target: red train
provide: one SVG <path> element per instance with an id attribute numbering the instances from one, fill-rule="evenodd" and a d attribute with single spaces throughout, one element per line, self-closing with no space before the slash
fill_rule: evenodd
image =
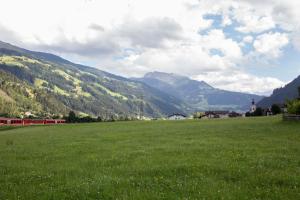
<path id="1" fill-rule="evenodd" d="M 42 125 L 59 124 L 65 124 L 66 121 L 62 119 L 27 119 L 9 118 L 0 118 L 0 126 L 3 125 L 19 125 L 23 126 L 30 125 Z"/>

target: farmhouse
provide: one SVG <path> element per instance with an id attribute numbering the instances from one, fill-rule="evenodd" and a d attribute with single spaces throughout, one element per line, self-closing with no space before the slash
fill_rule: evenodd
<path id="1" fill-rule="evenodd" d="M 169 120 L 183 120 L 187 118 L 185 115 L 177 113 L 176 113 L 174 114 L 173 114 L 169 116 L 168 117 Z"/>
<path id="2" fill-rule="evenodd" d="M 229 111 L 206 111 L 205 113 L 205 117 L 206 116 L 209 118 L 228 118 L 230 113 Z"/>
<path id="3" fill-rule="evenodd" d="M 280 104 L 276 104 L 280 107 L 282 113 L 287 113 L 287 104 L 283 103 L 278 103 Z M 300 96 L 300 95 L 299 94 L 299 96 Z"/>

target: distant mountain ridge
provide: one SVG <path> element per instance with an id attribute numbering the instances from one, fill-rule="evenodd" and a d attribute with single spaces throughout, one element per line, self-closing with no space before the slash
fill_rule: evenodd
<path id="1" fill-rule="evenodd" d="M 151 117 L 156 117 L 165 116 L 175 112 L 185 112 L 187 105 L 180 100 L 161 91 L 142 83 L 111 74 L 94 68 L 73 63 L 55 55 L 41 52 L 36 52 L 17 47 L 0 41 L 0 94 L 0 113 L 7 113 L 11 115 L 16 115 L 29 111 L 33 113 L 43 113 L 43 115 L 50 115 L 67 114 L 68 111 L 73 110 L 83 114 L 105 117 L 110 117 L 114 115 L 121 116 L 137 116 L 141 114 Z"/>
<path id="2" fill-rule="evenodd" d="M 152 72 L 145 74 L 144 78 L 133 78 L 133 80 L 137 80 L 152 86 L 179 99 L 183 101 L 190 106 L 193 111 L 198 110 L 226 110 L 245 111 L 249 109 L 250 103 L 253 98 L 256 102 L 260 100 L 264 97 L 258 95 L 235 92 L 217 89 L 211 86 L 203 81 L 199 81 L 193 80 L 187 77 L 174 74 L 165 73 L 161 72 Z"/>
<path id="3" fill-rule="evenodd" d="M 108 73 L 95 68 L 73 63 L 58 56 L 52 54 L 32 51 L 17 47 L 0 41 L 0 113 L 8 113 L 12 115 L 16 115 L 29 111 L 33 113 L 41 113 L 44 115 L 52 115 L 67 114 L 71 109 L 80 113 L 106 118 L 113 116 L 137 116 L 142 114 L 149 117 L 158 117 L 167 116 L 173 113 L 191 114 L 192 112 L 202 110 L 223 110 L 246 111 L 252 99 L 259 101 L 262 97 L 257 95 L 247 94 L 216 89 L 203 81 L 196 81 L 184 76 L 159 72 L 154 72 L 148 73 L 142 78 L 138 78 L 130 79 Z"/>
<path id="4" fill-rule="evenodd" d="M 275 89 L 272 94 L 272 95 L 261 100 L 258 104 L 258 106 L 265 108 L 271 107 L 273 103 L 274 104 L 282 104 L 286 103 L 286 100 L 291 100 L 299 97 L 299 94 L 298 87 L 300 87 L 300 76 L 299 76 L 291 82 L 284 86 L 285 87 Z"/>

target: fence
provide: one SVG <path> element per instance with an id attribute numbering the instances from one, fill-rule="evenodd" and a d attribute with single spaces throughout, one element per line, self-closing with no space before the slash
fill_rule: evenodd
<path id="1" fill-rule="evenodd" d="M 283 120 L 286 121 L 300 121 L 300 115 L 290 114 L 283 114 Z"/>

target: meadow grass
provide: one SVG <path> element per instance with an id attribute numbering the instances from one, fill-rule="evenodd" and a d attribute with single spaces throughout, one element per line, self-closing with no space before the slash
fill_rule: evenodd
<path id="1" fill-rule="evenodd" d="M 13 129 L 0 129 L 0 199 L 22 199 L 26 200 L 45 199 L 61 200 L 66 199 L 235 199 L 300 199 L 300 123 L 284 122 L 278 117 L 263 117 L 258 118 L 215 120 L 164 121 L 99 123 L 89 124 L 75 124 L 55 126 L 36 126 Z"/>

